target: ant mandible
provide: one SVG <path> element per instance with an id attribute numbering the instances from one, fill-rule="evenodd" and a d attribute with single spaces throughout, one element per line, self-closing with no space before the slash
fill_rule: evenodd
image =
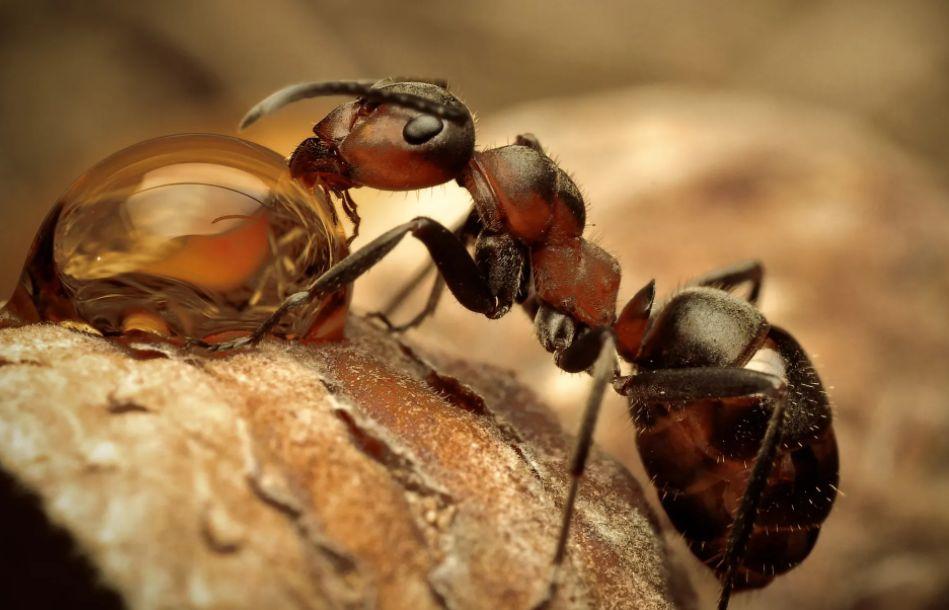
<path id="1" fill-rule="evenodd" d="M 413 190 L 455 180 L 472 194 L 473 208 L 459 228 L 451 229 L 422 216 L 388 230 L 314 280 L 308 290 L 293 294 L 250 336 L 215 345 L 192 341 L 211 351 L 225 351 L 257 344 L 288 310 L 350 284 L 378 262 L 409 233 L 425 245 L 439 274 L 424 310 L 406 325 L 393 326 L 383 313 L 375 314 L 395 331 L 413 327 L 431 314 L 445 285 L 465 308 L 497 320 L 519 303 L 533 319 L 539 340 L 565 372 L 591 372 L 593 380 L 569 468 L 570 478 L 547 598 L 554 594 L 558 569 L 564 560 L 576 498 L 606 385 L 627 397 L 642 459 L 670 518 L 697 557 L 713 569 L 722 585 L 718 608 L 726 609 L 732 590 L 761 587 L 808 556 L 834 500 L 838 475 L 837 451 L 826 393 L 803 348 L 785 331 L 769 324 L 755 306 L 764 274 L 760 263 L 746 263 L 706 275 L 673 295 L 663 306 L 654 307 L 654 281 L 647 284 L 616 314 L 620 270 L 615 258 L 583 237 L 586 207 L 572 179 L 549 158 L 533 135 L 520 135 L 515 144 L 476 152 L 472 115 L 441 80 L 388 79 L 380 81 L 335 81 L 292 85 L 266 98 L 244 118 L 241 128 L 289 103 L 316 96 L 353 95 L 359 98 L 334 109 L 312 129 L 316 135 L 303 141 L 288 160 L 292 176 L 308 186 L 336 194 L 358 231 L 359 218 L 348 189 L 364 186 L 388 190 Z M 621 375 L 617 355 L 631 365 L 631 374 Z M 744 284 L 750 287 L 746 299 L 732 293 Z"/>

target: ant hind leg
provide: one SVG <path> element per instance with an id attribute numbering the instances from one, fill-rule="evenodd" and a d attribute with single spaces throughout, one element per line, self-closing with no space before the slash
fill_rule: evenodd
<path id="1" fill-rule="evenodd" d="M 727 610 L 734 583 L 735 573 L 745 552 L 765 486 L 772 469 L 781 437 L 785 414 L 786 398 L 776 401 L 758 452 L 756 456 L 748 482 L 729 534 L 721 564 L 725 571 L 719 576 L 722 586 L 718 603 L 718 610 Z"/>
<path id="2" fill-rule="evenodd" d="M 592 446 L 594 433 L 606 387 L 615 376 L 617 368 L 614 341 L 608 330 L 593 330 L 581 335 L 559 354 L 558 363 L 571 373 L 589 369 L 593 378 L 569 465 L 569 487 L 562 511 L 560 531 L 552 564 L 553 574 L 545 596 L 534 608 L 538 610 L 547 607 L 554 596 L 559 580 L 559 570 L 565 558 L 570 529 L 580 483 Z"/>
<path id="3" fill-rule="evenodd" d="M 730 291 L 744 283 L 749 283 L 750 287 L 747 299 L 750 303 L 756 305 L 759 298 L 765 269 L 760 261 L 745 261 L 715 270 L 690 282 L 690 285 L 719 288 L 726 291 Z"/>

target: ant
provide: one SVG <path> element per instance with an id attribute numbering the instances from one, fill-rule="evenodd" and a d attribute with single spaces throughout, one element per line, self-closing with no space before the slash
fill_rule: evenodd
<path id="1" fill-rule="evenodd" d="M 575 182 L 547 156 L 535 136 L 521 134 L 513 145 L 477 151 L 472 114 L 441 80 L 387 79 L 379 81 L 337 81 L 299 84 L 277 91 L 254 107 L 242 121 L 241 128 L 293 101 L 320 96 L 351 95 L 358 99 L 338 106 L 317 124 L 288 160 L 292 176 L 306 185 L 337 195 L 358 231 L 359 218 L 348 190 L 362 186 L 388 190 L 421 189 L 454 180 L 472 194 L 473 206 L 465 221 L 453 230 L 422 216 L 386 231 L 315 279 L 308 290 L 291 295 L 251 335 L 221 344 L 193 343 L 216 352 L 256 345 L 289 310 L 348 285 L 381 260 L 409 233 L 425 245 L 439 274 L 424 310 L 403 326 L 392 325 L 384 312 L 373 314 L 397 332 L 418 325 L 433 312 L 445 285 L 464 307 L 494 320 L 518 304 L 533 318 L 538 338 L 563 371 L 591 373 L 593 381 L 569 466 L 569 483 L 546 601 L 555 593 L 558 570 L 565 558 L 572 516 L 606 385 L 627 398 L 641 457 L 672 523 L 683 534 L 693 553 L 713 570 L 722 584 L 718 608 L 726 609 L 733 590 L 762 587 L 807 557 L 837 494 L 838 462 L 828 399 L 807 354 L 789 333 L 768 323 L 756 307 L 764 275 L 760 262 L 743 263 L 699 278 L 657 307 L 652 280 L 616 314 L 620 269 L 614 257 L 584 238 L 585 206 Z M 390 311 L 425 277 L 422 273 L 394 298 Z M 733 294 L 741 286 L 749 287 L 746 299 Z M 620 373 L 619 358 L 629 364 L 629 375 Z"/>

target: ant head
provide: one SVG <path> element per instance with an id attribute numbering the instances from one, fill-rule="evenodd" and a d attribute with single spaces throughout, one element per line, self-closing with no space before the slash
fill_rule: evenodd
<path id="1" fill-rule="evenodd" d="M 251 110 L 241 124 L 242 129 L 264 115 L 294 101 L 317 96 L 347 94 L 359 96 L 357 100 L 338 106 L 313 128 L 322 145 L 321 149 L 336 157 L 338 175 L 332 181 L 390 190 L 411 190 L 440 184 L 455 178 L 470 159 L 474 149 L 474 129 L 471 114 L 464 105 L 448 91 L 444 82 L 415 79 L 387 79 L 378 82 L 340 81 L 295 85 L 274 93 Z M 323 167 L 324 163 L 313 160 L 313 165 Z"/>

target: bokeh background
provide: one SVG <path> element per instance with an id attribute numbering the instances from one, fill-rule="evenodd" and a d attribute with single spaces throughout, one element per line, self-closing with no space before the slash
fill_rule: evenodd
<path id="1" fill-rule="evenodd" d="M 305 0 L 168 2 L 69 2 L 1 0 L 0 22 L 0 292 L 10 294 L 34 231 L 55 199 L 82 171 L 118 148 L 152 137 L 177 132 L 231 132 L 245 109 L 276 87 L 301 80 L 410 74 L 443 76 L 478 115 L 479 142 L 485 146 L 505 144 L 521 131 L 532 131 L 581 185 L 590 207 L 590 233 L 624 265 L 623 299 L 654 276 L 662 294 L 716 265 L 744 258 L 762 258 L 769 271 L 762 308 L 769 317 L 794 331 L 811 352 L 834 398 L 842 457 L 842 495 L 810 560 L 766 590 L 738 598 L 734 608 L 943 608 L 949 606 L 949 222 L 949 4 L 939 0 L 842 0 L 837 2 L 765 0 L 737 5 L 693 0 L 611 0 L 595 3 L 487 0 L 463 3 Z M 558 373 L 533 338 L 530 322 L 516 312 L 498 323 L 482 320 L 447 302 L 433 321 L 413 334 L 413 340 L 512 368 L 556 407 L 567 427 L 574 427 L 586 380 Z M 357 193 L 368 236 L 422 212 L 449 222 L 465 213 L 466 194 L 453 186 L 417 194 Z M 289 108 L 244 135 L 286 154 L 337 100 L 317 100 Z M 356 289 L 356 308 L 373 309 L 423 260 L 421 249 L 407 245 Z M 641 473 L 622 403 L 611 398 L 597 434 L 601 446 Z M 702 607 L 708 607 L 716 585 L 670 533 L 669 542 L 692 577 Z"/>

